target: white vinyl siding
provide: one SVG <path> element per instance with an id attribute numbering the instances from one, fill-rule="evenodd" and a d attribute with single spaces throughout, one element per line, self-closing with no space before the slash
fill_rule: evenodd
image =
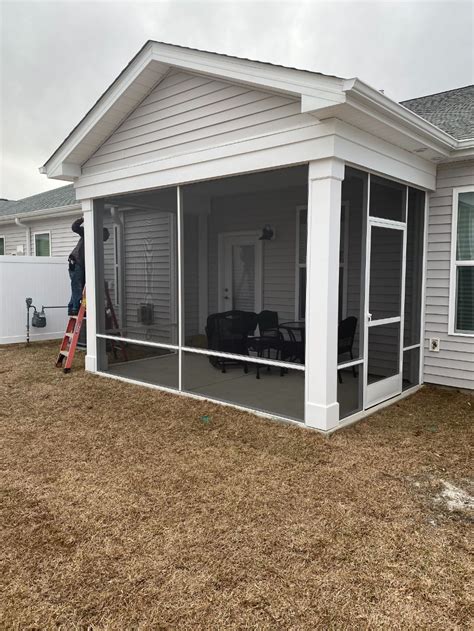
<path id="1" fill-rule="evenodd" d="M 436 191 L 430 195 L 429 212 L 426 283 L 424 378 L 426 382 L 464 388 L 474 388 L 474 338 L 448 334 L 449 314 L 450 279 L 452 235 L 453 205 L 453 188 L 474 185 L 474 161 L 459 163 L 453 163 L 439 166 L 438 170 Z M 429 338 L 440 338 L 440 352 L 430 352 L 428 349 Z"/>
<path id="2" fill-rule="evenodd" d="M 22 246 L 24 254 L 26 254 L 26 229 L 18 226 L 12 222 L 13 223 L 4 224 L 0 227 L 3 236 L 5 237 L 5 255 L 17 255 L 17 246 Z"/>
<path id="3" fill-rule="evenodd" d="M 94 175 L 183 154 L 191 153 L 212 147 L 220 146 L 271 133 L 318 124 L 314 117 L 301 113 L 299 100 L 250 89 L 248 86 L 236 85 L 204 76 L 174 70 L 161 82 L 82 167 L 83 176 Z"/>
<path id="4" fill-rule="evenodd" d="M 49 218 L 34 220 L 24 220 L 26 225 L 30 227 L 30 253 L 34 256 L 34 234 L 37 233 L 49 232 L 51 237 L 50 241 L 51 245 L 51 256 L 67 256 L 75 246 L 78 240 L 78 235 L 72 232 L 71 227 L 74 220 L 81 216 L 80 211 L 76 216 L 72 216 Z M 17 246 L 23 246 L 23 252 L 25 256 L 27 252 L 27 228 L 18 226 L 13 222 L 0 225 L 1 234 L 5 237 L 5 254 L 12 255 L 17 255 Z"/>

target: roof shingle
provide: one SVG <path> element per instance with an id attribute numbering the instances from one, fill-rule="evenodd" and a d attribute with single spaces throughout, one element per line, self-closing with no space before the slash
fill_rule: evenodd
<path id="1" fill-rule="evenodd" d="M 402 105 L 456 138 L 458 140 L 474 138 L 474 85 L 470 85 L 464 87 L 409 100 L 400 102 Z"/>
<path id="2" fill-rule="evenodd" d="M 14 216 L 29 212 L 63 207 L 77 204 L 74 186 L 72 184 L 54 189 L 25 198 L 16 201 L 10 200 L 0 200 L 0 217 L 10 216 Z"/>

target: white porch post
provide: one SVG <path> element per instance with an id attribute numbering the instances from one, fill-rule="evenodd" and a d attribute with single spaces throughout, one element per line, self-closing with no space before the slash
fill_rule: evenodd
<path id="1" fill-rule="evenodd" d="M 97 372 L 96 310 L 96 268 L 93 200 L 88 199 L 82 201 L 82 208 L 84 220 L 84 246 L 86 278 L 87 324 L 87 351 L 85 361 L 85 369 L 92 372 Z"/>
<path id="2" fill-rule="evenodd" d="M 341 202 L 341 183 L 344 177 L 344 163 L 335 157 L 309 162 L 307 282 L 306 321 L 306 377 L 305 400 L 305 422 L 308 426 L 325 431 L 335 428 L 339 421 L 339 405 L 337 401 L 337 348 L 339 261 Z"/>

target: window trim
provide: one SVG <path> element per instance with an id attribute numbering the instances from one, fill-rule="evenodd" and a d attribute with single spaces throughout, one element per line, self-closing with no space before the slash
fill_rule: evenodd
<path id="1" fill-rule="evenodd" d="M 459 193 L 474 192 L 474 185 L 458 187 L 453 188 L 452 207 L 451 240 L 450 280 L 449 281 L 449 306 L 448 335 L 454 336 L 474 338 L 474 331 L 470 332 L 455 331 L 457 295 L 457 268 L 474 266 L 474 260 L 458 261 L 456 256 L 457 248 L 458 207 L 459 197 Z"/>
<path id="2" fill-rule="evenodd" d="M 49 253 L 48 257 L 43 257 L 46 258 L 50 258 L 52 255 L 52 246 L 51 231 L 49 230 L 41 230 L 43 231 L 38 231 L 33 233 L 34 255 L 35 257 L 38 256 L 36 249 L 36 236 L 41 235 L 48 235 L 49 245 Z"/>
<path id="3" fill-rule="evenodd" d="M 0 235 L 0 240 L 3 240 L 3 255 L 6 255 L 6 239 L 5 235 L 1 234 Z M 1 253 L 0 255 L 1 257 Z"/>

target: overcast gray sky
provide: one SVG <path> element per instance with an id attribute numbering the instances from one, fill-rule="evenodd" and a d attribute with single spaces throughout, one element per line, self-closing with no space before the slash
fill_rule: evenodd
<path id="1" fill-rule="evenodd" d="M 17 199 L 65 184 L 38 174 L 39 168 L 148 38 L 152 39 L 347 77 L 357 76 L 398 100 L 429 94 L 473 83 L 473 2 L 412 2 L 246 2 L 183 2 L 176 0 L 165 2 L 81 2 L 65 0 L 54 2 L 7 2 L 0 0 L 1 78 L 0 197 Z"/>

